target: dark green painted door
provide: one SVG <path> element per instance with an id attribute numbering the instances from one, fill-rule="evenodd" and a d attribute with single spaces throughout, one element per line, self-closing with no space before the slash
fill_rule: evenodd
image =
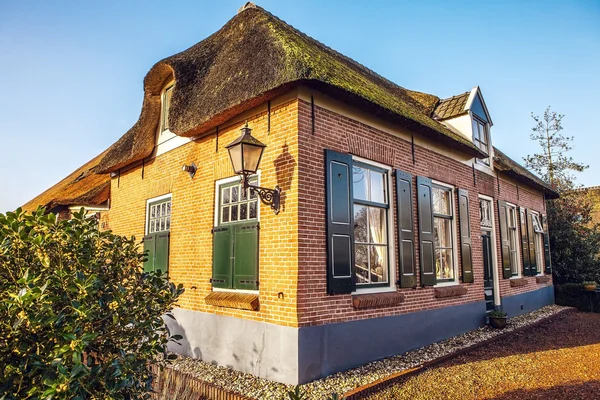
<path id="1" fill-rule="evenodd" d="M 493 267 L 492 256 L 491 237 L 489 231 L 483 231 L 482 236 L 483 255 L 484 271 L 484 291 L 486 306 L 486 312 L 494 311 L 494 288 Z"/>

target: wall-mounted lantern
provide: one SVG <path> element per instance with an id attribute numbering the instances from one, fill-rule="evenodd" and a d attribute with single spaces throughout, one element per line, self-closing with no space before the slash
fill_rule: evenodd
<path id="1" fill-rule="evenodd" d="M 183 165 L 182 170 L 183 171 L 188 173 L 192 179 L 193 179 L 197 170 L 197 167 L 193 161 L 190 165 Z"/>
<path id="2" fill-rule="evenodd" d="M 278 185 L 273 189 L 264 188 L 249 184 L 249 177 L 255 174 L 258 169 L 264 149 L 266 146 L 251 135 L 251 130 L 247 124 L 241 129 L 241 136 L 226 146 L 231 160 L 232 166 L 236 174 L 240 175 L 242 183 L 244 189 L 249 189 L 252 193 L 256 193 L 264 204 L 269 205 L 276 215 L 280 208 L 280 196 L 281 190 Z"/>

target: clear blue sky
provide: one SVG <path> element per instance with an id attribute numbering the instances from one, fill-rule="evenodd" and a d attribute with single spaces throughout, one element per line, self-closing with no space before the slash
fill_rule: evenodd
<path id="1" fill-rule="evenodd" d="M 530 113 L 542 114 L 548 105 L 564 115 L 565 134 L 576 136 L 573 157 L 590 165 L 589 171 L 579 175 L 579 182 L 588 185 L 600 185 L 600 133 L 598 117 L 600 108 L 600 1 L 413 1 L 290 1 L 258 0 L 258 4 L 300 30 L 404 87 L 446 97 L 480 86 L 495 124 L 492 130 L 494 144 L 518 161 L 538 149 L 528 138 L 532 123 Z M 4 93 L 0 98 L 0 212 L 13 209 L 34 197 L 115 142 L 138 119 L 143 95 L 142 79 L 156 61 L 185 49 L 216 31 L 232 17 L 244 1 L 32 1 L 2 0 L 0 4 L 0 80 Z"/>

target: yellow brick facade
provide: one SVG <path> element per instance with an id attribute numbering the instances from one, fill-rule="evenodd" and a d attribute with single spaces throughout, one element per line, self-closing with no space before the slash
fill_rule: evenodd
<path id="1" fill-rule="evenodd" d="M 118 234 L 133 235 L 141 241 L 145 233 L 146 205 L 148 199 L 172 193 L 172 209 L 170 241 L 169 276 L 175 284 L 184 284 L 185 292 L 179 301 L 179 306 L 185 309 L 231 316 L 288 326 L 297 326 L 296 299 L 297 295 L 298 225 L 297 167 L 298 159 L 298 100 L 289 100 L 271 105 L 269 134 L 266 104 L 219 129 L 218 136 L 214 133 L 186 144 L 120 173 L 111 180 L 111 211 L 102 217 L 106 227 Z M 267 145 L 260 166 L 260 186 L 274 188 L 277 184 L 282 190 L 281 212 L 275 216 L 269 206 L 260 203 L 259 290 L 260 307 L 258 311 L 241 310 L 207 305 L 203 299 L 211 292 L 212 260 L 212 229 L 214 225 L 216 181 L 234 176 L 226 146 L 239 136 L 246 119 L 254 137 Z M 193 180 L 181 167 L 192 162 L 199 167 Z"/>

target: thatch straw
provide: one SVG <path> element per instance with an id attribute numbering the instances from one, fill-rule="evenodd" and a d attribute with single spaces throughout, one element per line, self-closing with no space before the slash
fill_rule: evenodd
<path id="1" fill-rule="evenodd" d="M 144 100 L 139 120 L 110 150 L 99 166 L 99 172 L 108 173 L 149 156 L 153 150 L 160 113 L 160 92 L 166 81 L 175 78 L 175 84 L 169 115 L 170 129 L 178 135 L 188 137 L 202 135 L 236 115 L 252 108 L 288 90 L 294 85 L 305 84 L 316 88 L 377 115 L 429 136 L 433 139 L 462 150 L 474 156 L 484 156 L 470 141 L 431 118 L 433 112 L 440 99 L 435 96 L 405 89 L 382 77 L 360 64 L 314 40 L 259 7 L 251 5 L 245 8 L 216 33 L 186 50 L 163 60 L 154 65 L 144 80 Z"/>

